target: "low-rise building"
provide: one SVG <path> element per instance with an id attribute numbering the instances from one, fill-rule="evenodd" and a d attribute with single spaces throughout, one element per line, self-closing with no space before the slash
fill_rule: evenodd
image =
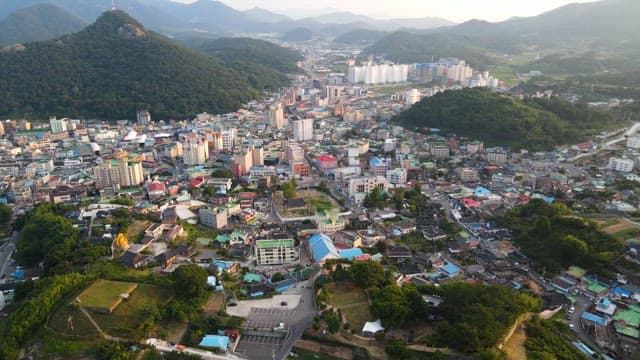
<path id="1" fill-rule="evenodd" d="M 298 260 L 298 251 L 295 245 L 295 241 L 292 239 L 275 239 L 271 240 L 256 240 L 254 249 L 254 253 L 257 265 L 261 266 L 268 265 L 279 265 L 292 263 Z"/>

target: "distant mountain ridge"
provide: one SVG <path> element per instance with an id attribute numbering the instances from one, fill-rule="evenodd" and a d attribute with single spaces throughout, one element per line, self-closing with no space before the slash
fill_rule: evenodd
<path id="1" fill-rule="evenodd" d="M 223 113 L 237 110 L 241 105 L 260 94 L 243 74 L 260 74 L 259 70 L 252 69 L 249 63 L 242 74 L 214 58 L 180 46 L 159 34 L 147 30 L 138 22 L 122 11 L 106 12 L 93 23 L 77 33 L 54 40 L 27 44 L 25 50 L 0 53 L 0 114 L 7 115 L 30 113 L 42 117 L 50 115 L 104 118 L 108 119 L 131 118 L 139 108 L 146 108 L 158 119 L 191 117 L 198 112 Z"/>
<path id="2" fill-rule="evenodd" d="M 0 45 L 31 42 L 53 39 L 63 35 L 79 31 L 87 25 L 84 21 L 68 13 L 59 7 L 49 4 L 43 4 L 34 5 L 17 11 L 0 21 Z"/>

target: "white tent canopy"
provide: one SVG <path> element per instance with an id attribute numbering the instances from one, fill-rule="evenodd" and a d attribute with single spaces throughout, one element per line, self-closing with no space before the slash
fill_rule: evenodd
<path id="1" fill-rule="evenodd" d="M 362 333 L 366 335 L 372 336 L 376 334 L 376 333 L 380 331 L 384 331 L 384 329 L 381 323 L 380 319 L 377 320 L 373 322 L 366 322 L 362 330 Z"/>

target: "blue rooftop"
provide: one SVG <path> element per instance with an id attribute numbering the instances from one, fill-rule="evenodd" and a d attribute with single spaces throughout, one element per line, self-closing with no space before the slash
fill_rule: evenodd
<path id="1" fill-rule="evenodd" d="M 477 188 L 476 186 L 475 193 L 474 191 L 475 196 L 487 196 L 491 195 L 491 191 L 483 187 L 479 186 Z"/>
<path id="2" fill-rule="evenodd" d="M 606 326 L 608 321 L 604 318 L 594 314 L 587 312 L 583 312 L 582 317 L 584 319 L 588 321 L 593 322 L 599 325 Z"/>
<path id="3" fill-rule="evenodd" d="M 227 336 L 213 335 L 205 335 L 199 344 L 199 346 L 214 348 L 223 349 L 221 350 L 226 350 L 229 342 L 229 338 Z"/>
<path id="4" fill-rule="evenodd" d="M 310 247 L 312 252 L 313 258 L 316 262 L 320 262 L 324 260 L 331 255 L 335 258 L 340 257 L 334 245 L 332 240 L 327 235 L 319 233 L 312 236 L 309 240 Z"/>
<path id="5" fill-rule="evenodd" d="M 622 297 L 630 297 L 632 293 L 630 291 L 623 289 L 619 287 L 614 287 L 616 288 L 611 289 L 611 292 Z"/>
<path id="6" fill-rule="evenodd" d="M 547 203 L 552 203 L 556 201 L 555 197 L 549 196 L 543 198 L 543 201 Z"/>
<path id="7" fill-rule="evenodd" d="M 362 249 L 358 248 L 352 248 L 350 249 L 338 250 L 339 257 L 343 259 L 351 260 L 359 256 L 363 255 L 363 253 Z"/>
<path id="8" fill-rule="evenodd" d="M 386 165 L 385 161 L 384 161 L 378 157 L 373 157 L 370 161 L 370 165 L 371 167 L 380 166 L 386 166 Z"/>
<path id="9" fill-rule="evenodd" d="M 447 264 L 441 268 L 441 272 L 442 271 L 450 276 L 455 276 L 460 270 L 460 268 L 453 264 L 449 263 Z"/>

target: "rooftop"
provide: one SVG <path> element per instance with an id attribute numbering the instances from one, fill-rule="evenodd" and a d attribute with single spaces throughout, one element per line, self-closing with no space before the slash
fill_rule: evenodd
<path id="1" fill-rule="evenodd" d="M 292 239 L 276 239 L 272 240 L 257 240 L 255 245 L 259 248 L 267 248 L 288 247 L 294 247 L 294 240 Z"/>

